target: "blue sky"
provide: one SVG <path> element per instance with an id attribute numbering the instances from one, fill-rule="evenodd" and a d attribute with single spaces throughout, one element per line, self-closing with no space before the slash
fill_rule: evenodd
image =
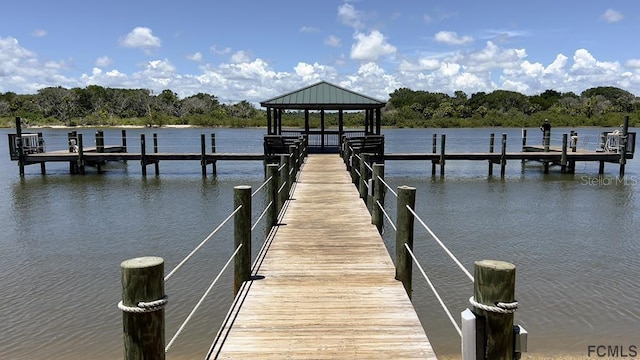
<path id="1" fill-rule="evenodd" d="M 230 103 L 246 100 L 255 103 L 323 80 L 385 100 L 397 88 L 450 93 L 460 89 L 469 95 L 479 91 L 512 90 L 531 95 L 550 89 L 579 93 L 594 86 L 616 86 L 640 96 L 640 4 L 637 0 L 585 1 L 539 0 L 534 2 L 506 1 L 377 0 L 267 1 L 254 0 L 165 2 L 141 0 L 99 2 L 72 0 L 44 1 L 22 0 L 3 3 L 0 13 L 0 92 L 36 93 L 38 89 L 49 86 L 84 87 L 95 84 L 107 87 L 152 89 L 155 94 L 170 88 L 182 98 L 201 92 L 216 95 L 221 102 Z"/>

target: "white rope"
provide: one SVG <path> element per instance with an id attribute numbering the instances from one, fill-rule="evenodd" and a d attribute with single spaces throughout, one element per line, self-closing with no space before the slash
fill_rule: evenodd
<path id="1" fill-rule="evenodd" d="M 371 171 L 373 171 L 372 165 L 371 167 L 366 161 L 365 163 L 364 163 L 367 168 Z"/>
<path id="2" fill-rule="evenodd" d="M 518 302 L 516 301 L 508 303 L 502 302 L 496 302 L 494 306 L 487 305 L 479 303 L 475 300 L 473 296 L 468 300 L 473 306 L 484 311 L 502 314 L 512 314 L 517 310 L 518 306 Z"/>
<path id="3" fill-rule="evenodd" d="M 123 301 L 118 302 L 118 308 L 124 312 L 135 313 L 147 313 L 157 311 L 164 308 L 168 302 L 168 296 L 166 295 L 161 299 L 153 301 L 147 302 L 138 302 L 136 306 L 128 306 L 124 305 Z"/>
<path id="4" fill-rule="evenodd" d="M 356 169 L 354 168 L 355 173 L 360 177 L 361 177 L 361 176 L 360 172 Z"/>
<path id="5" fill-rule="evenodd" d="M 251 229 L 252 232 L 258 224 L 267 212 L 270 207 L 272 206 L 273 202 L 272 200 L 265 208 L 254 224 Z"/>
<path id="6" fill-rule="evenodd" d="M 184 259 L 168 274 L 165 276 L 164 280 L 165 282 L 181 267 L 209 240 L 239 211 L 243 207 L 240 205 L 215 229 Z"/>
<path id="7" fill-rule="evenodd" d="M 234 258 L 242 246 L 242 244 L 240 244 L 228 260 L 222 269 L 218 274 L 209 287 L 200 299 L 188 316 L 174 335 L 165 348 L 165 354 L 169 350 L 186 325 L 190 320 L 211 290 L 230 263 Z"/>
<path id="8" fill-rule="evenodd" d="M 398 196 L 396 192 L 379 176 L 376 178 L 381 181 L 386 188 L 393 193 L 396 198 Z"/>
<path id="9" fill-rule="evenodd" d="M 412 208 L 406 205 L 407 208 L 413 215 L 423 226 L 430 234 L 433 238 L 441 247 L 448 255 L 458 266 L 471 281 L 474 282 L 474 277 L 470 273 L 461 263 L 454 255 L 442 242 L 424 222 L 414 211 Z"/>
<path id="10" fill-rule="evenodd" d="M 286 182 L 283 182 L 282 186 L 278 189 L 277 193 L 281 193 L 285 186 L 286 186 Z"/>
<path id="11" fill-rule="evenodd" d="M 398 230 L 392 220 L 388 214 L 385 210 L 383 206 L 380 202 L 376 200 L 376 203 L 383 213 L 387 219 L 391 226 L 396 232 Z"/>
<path id="12" fill-rule="evenodd" d="M 254 196 L 268 184 L 272 179 L 272 177 L 269 177 L 265 182 L 252 193 L 251 196 L 252 197 Z"/>
<path id="13" fill-rule="evenodd" d="M 278 172 L 282 171 L 282 170 L 287 164 L 288 163 L 284 163 L 284 164 L 280 166 L 277 170 Z"/>
<path id="14" fill-rule="evenodd" d="M 406 242 L 404 245 L 407 250 L 420 271 L 430 287 L 435 296 L 451 322 L 460 336 L 463 336 L 460 328 L 447 307 L 427 275 L 420 264 L 416 258 L 414 254 Z"/>

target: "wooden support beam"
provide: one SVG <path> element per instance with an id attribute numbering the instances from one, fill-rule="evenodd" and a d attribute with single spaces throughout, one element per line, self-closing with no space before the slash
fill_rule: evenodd
<path id="1" fill-rule="evenodd" d="M 515 265 L 507 262 L 490 260 L 475 261 L 474 268 L 474 299 L 477 303 L 493 307 L 500 303 L 515 303 Z M 513 327 L 514 317 L 513 313 L 499 313 L 474 307 L 474 312 L 485 319 L 485 351 L 486 359 L 513 359 L 514 347 L 514 340 Z"/>
<path id="2" fill-rule="evenodd" d="M 130 360 L 157 359 L 161 360 L 165 359 L 165 310 L 161 308 L 153 311 L 137 313 L 138 312 L 123 311 L 124 360 Z M 164 259 L 157 257 L 142 257 L 127 260 L 121 263 L 122 305 L 128 307 L 137 308 L 140 302 L 153 302 L 164 298 Z"/>
<path id="3" fill-rule="evenodd" d="M 241 207 L 239 211 L 234 215 L 234 250 L 242 245 L 234 260 L 234 296 L 237 294 L 243 282 L 249 280 L 251 275 L 251 208 L 251 186 L 242 185 L 234 187 L 234 209 Z"/>
<path id="4" fill-rule="evenodd" d="M 495 134 L 491 132 L 490 136 L 489 153 L 493 153 L 494 151 Z M 493 169 L 494 161 L 490 160 L 489 161 L 488 175 L 489 177 L 493 176 Z"/>
<path id="5" fill-rule="evenodd" d="M 405 290 L 410 299 L 412 296 L 412 259 L 405 247 L 406 243 L 410 249 L 413 249 L 414 227 L 414 216 L 407 208 L 415 209 L 415 200 L 416 188 L 405 186 L 401 186 L 397 188 L 397 218 L 396 225 L 397 229 L 396 234 L 396 274 L 395 278 L 403 283 Z"/>
<path id="6" fill-rule="evenodd" d="M 507 134 L 503 132 L 502 137 L 502 146 L 500 162 L 501 168 L 501 179 L 505 179 L 506 169 L 506 165 L 507 161 L 506 158 L 507 138 Z"/>
<path id="7" fill-rule="evenodd" d="M 445 173 L 445 160 L 446 140 L 446 134 L 442 134 L 441 136 L 440 153 L 440 177 L 444 177 Z"/>

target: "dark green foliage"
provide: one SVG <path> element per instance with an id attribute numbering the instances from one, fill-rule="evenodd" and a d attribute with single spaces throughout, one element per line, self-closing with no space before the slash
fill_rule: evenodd
<path id="1" fill-rule="evenodd" d="M 564 93 L 549 89 L 540 94 L 528 96 L 513 91 L 497 90 L 489 93 L 481 92 L 468 95 L 462 91 L 456 91 L 453 96 L 444 93 L 400 88 L 391 93 L 387 105 L 382 112 L 382 126 L 401 127 L 486 127 L 491 126 L 536 127 L 546 118 L 550 119 L 554 126 L 618 126 L 625 115 L 631 115 L 631 126 L 640 124 L 640 99 L 629 92 L 615 87 L 596 87 L 583 91 L 579 96 L 572 92 Z M 214 95 L 200 93 L 181 99 L 172 90 L 166 89 L 156 96 L 149 89 L 118 89 L 92 85 L 83 88 L 66 89 L 61 87 L 42 88 L 35 94 L 20 95 L 12 92 L 0 93 L 0 126 L 13 127 L 15 117 L 21 117 L 29 125 L 81 125 L 85 126 L 160 125 L 179 124 L 199 126 L 224 126 L 243 127 L 266 126 L 266 112 L 245 100 L 232 104 L 221 104 Z M 288 111 L 283 113 L 283 127 L 304 128 L 304 111 Z M 364 112 L 343 112 L 344 127 L 362 127 L 364 123 Z M 334 112 L 325 112 L 325 127 L 338 127 L 338 114 Z M 320 112 L 312 110 L 309 114 L 311 128 L 320 128 Z"/>
<path id="2" fill-rule="evenodd" d="M 481 92 L 475 93 L 468 98 L 464 92 L 458 90 L 453 97 L 440 93 L 430 93 L 423 91 L 415 91 L 405 88 L 399 89 L 390 94 L 390 99 L 383 115 L 383 125 L 402 127 L 485 127 L 495 126 L 514 127 L 536 127 L 546 118 L 550 119 L 555 126 L 617 126 L 624 115 L 631 115 L 631 124 L 636 124 L 640 115 L 640 99 L 627 91 L 611 87 L 599 87 L 586 90 L 579 96 L 571 92 L 561 93 L 550 89 L 540 94 L 528 96 L 513 91 L 497 90 L 490 93 Z"/>

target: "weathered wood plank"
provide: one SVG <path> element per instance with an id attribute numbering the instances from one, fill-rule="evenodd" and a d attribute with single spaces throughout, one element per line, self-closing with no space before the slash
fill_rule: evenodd
<path id="1" fill-rule="evenodd" d="M 209 358 L 293 359 L 338 359 L 342 358 L 379 359 L 435 359 L 435 355 L 414 309 L 401 283 L 394 279 L 395 269 L 385 246 L 345 168 L 341 159 L 336 155 L 312 155 L 308 159 L 298 180 L 291 200 L 265 257 L 254 271 L 255 279 L 248 282 L 239 295 L 241 305 L 238 311 L 231 314 L 232 321 L 223 328 Z"/>

